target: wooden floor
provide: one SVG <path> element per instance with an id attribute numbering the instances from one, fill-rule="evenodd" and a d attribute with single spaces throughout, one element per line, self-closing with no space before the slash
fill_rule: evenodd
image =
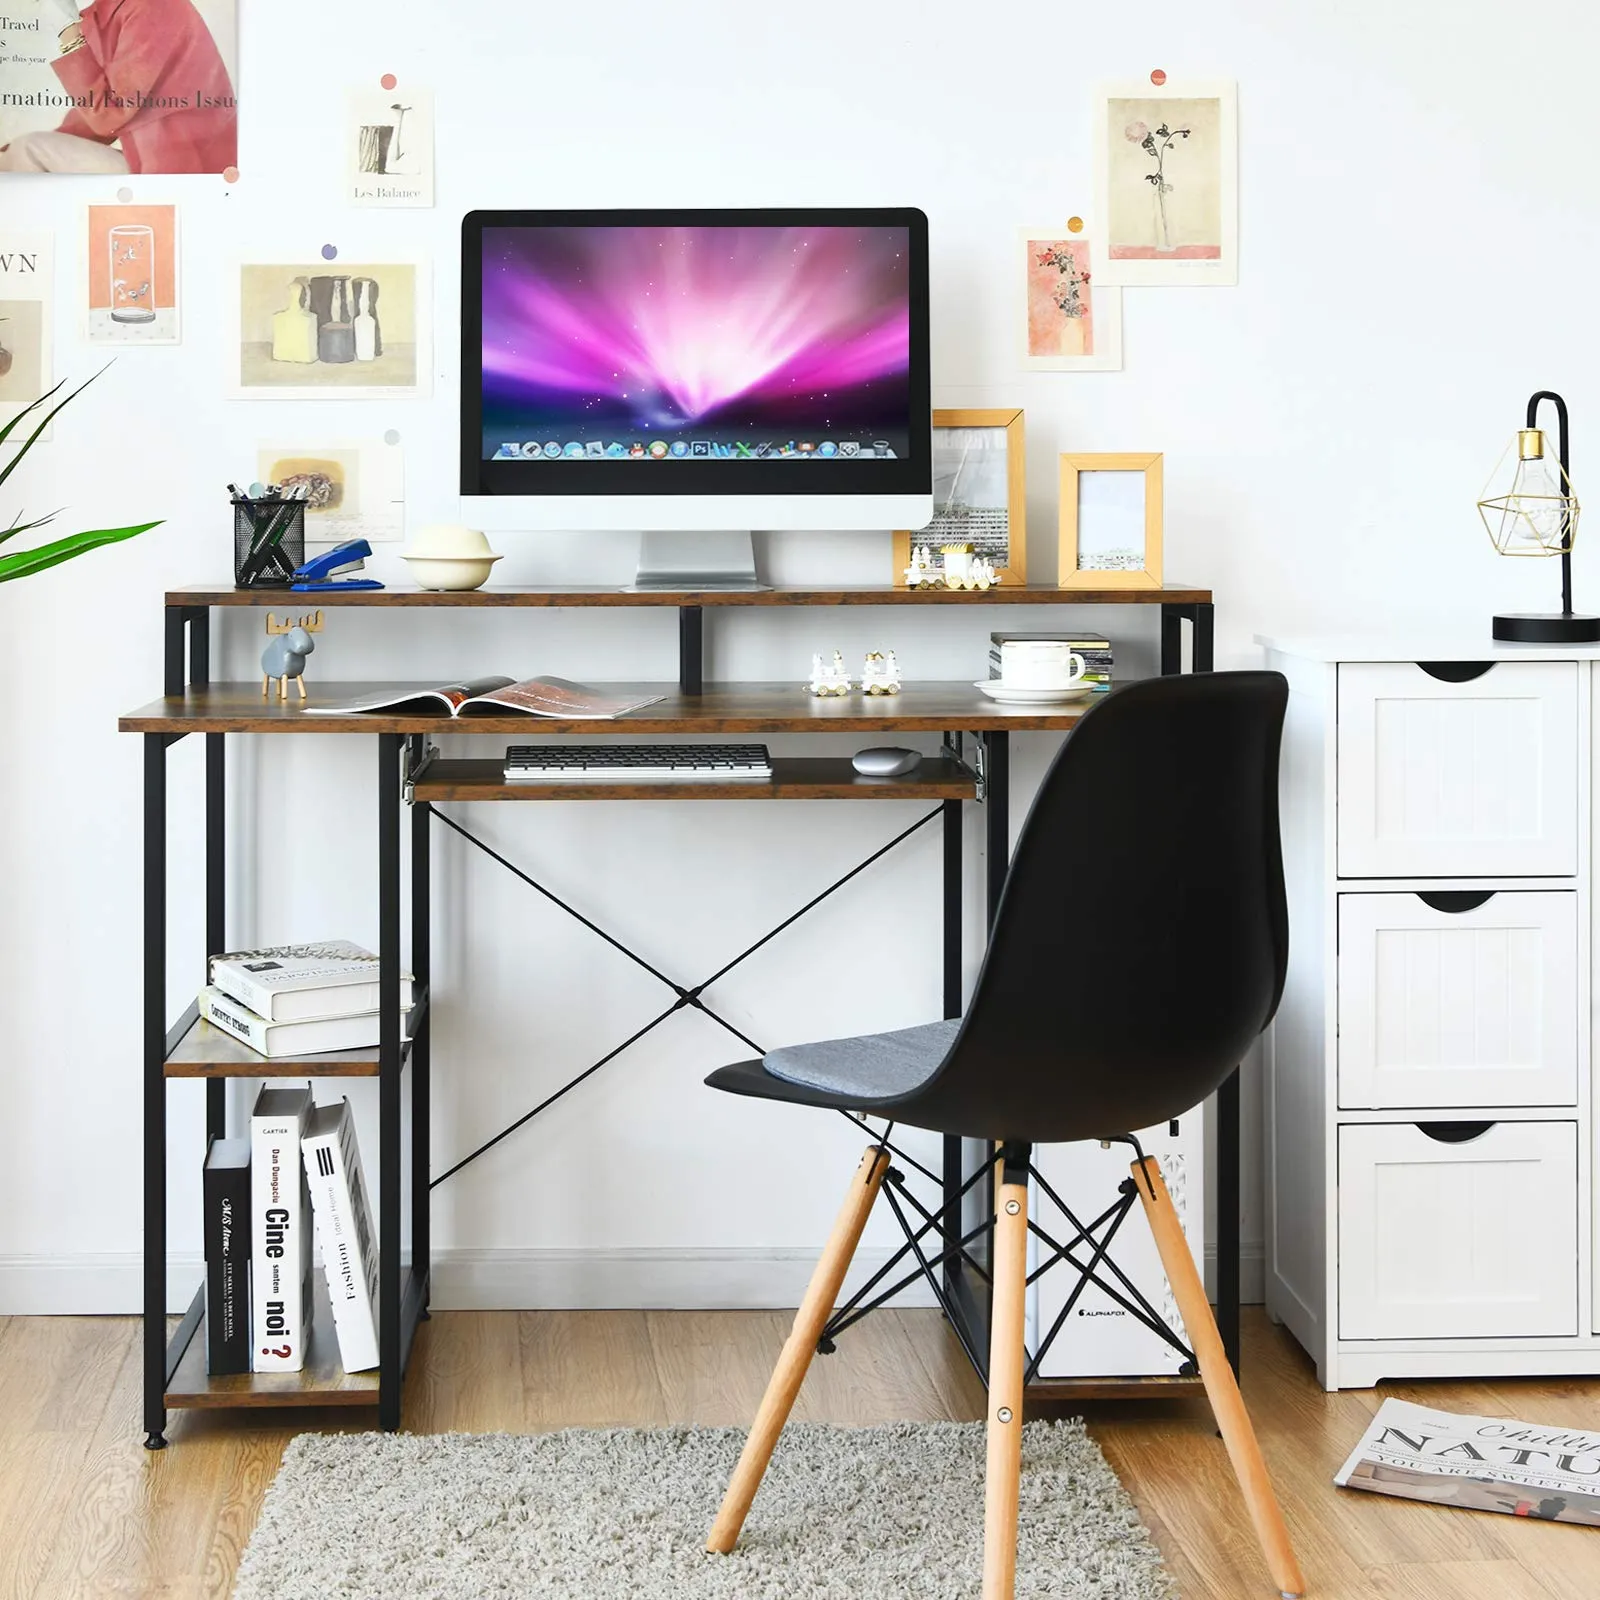
<path id="1" fill-rule="evenodd" d="M 302 1429 L 370 1426 L 371 1412 L 248 1412 L 175 1414 L 168 1451 L 145 1453 L 138 1424 L 138 1347 L 133 1319 L 52 1318 L 0 1321 L 0 1596 L 40 1600 L 84 1596 L 224 1597 L 286 1440 Z M 1324 1396 L 1298 1346 L 1256 1314 L 1247 1319 L 1244 1387 L 1314 1596 L 1337 1600 L 1591 1600 L 1600 1593 L 1600 1531 L 1417 1505 L 1332 1488 L 1330 1479 L 1385 1392 L 1468 1411 L 1600 1429 L 1600 1383 L 1407 1384 L 1376 1392 Z M 406 1399 L 407 1427 L 422 1431 L 530 1431 L 572 1426 L 748 1423 L 788 1322 L 777 1313 L 440 1313 L 421 1330 Z M 1205 1406 L 1193 1401 L 1090 1406 L 1090 1426 L 1151 1527 L 1187 1600 L 1240 1600 L 1272 1594 Z M 980 1418 L 983 1396 L 936 1312 L 881 1313 L 845 1336 L 836 1355 L 815 1362 L 796 1416 L 854 1426 L 893 1419 Z"/>

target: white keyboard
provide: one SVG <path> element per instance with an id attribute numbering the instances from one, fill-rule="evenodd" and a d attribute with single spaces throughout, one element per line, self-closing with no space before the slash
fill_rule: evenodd
<path id="1" fill-rule="evenodd" d="M 680 745 L 545 745 L 508 747 L 504 777 L 507 784 L 591 783 L 716 783 L 737 781 L 766 782 L 773 776 L 767 747 L 758 744 Z"/>

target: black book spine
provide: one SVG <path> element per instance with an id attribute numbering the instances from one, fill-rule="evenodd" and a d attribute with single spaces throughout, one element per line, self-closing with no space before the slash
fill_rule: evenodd
<path id="1" fill-rule="evenodd" d="M 251 1369 L 249 1296 L 251 1233 L 249 1201 L 250 1171 L 247 1154 L 243 1165 L 208 1165 L 204 1174 L 204 1238 L 207 1297 L 207 1369 L 210 1374 L 248 1373 Z"/>

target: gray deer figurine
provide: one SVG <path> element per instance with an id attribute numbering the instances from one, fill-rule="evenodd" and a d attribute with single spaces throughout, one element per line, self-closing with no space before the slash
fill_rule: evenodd
<path id="1" fill-rule="evenodd" d="M 272 637 L 261 658 L 263 677 L 262 695 L 267 698 L 272 680 L 277 679 L 280 702 L 288 699 L 288 683 L 292 678 L 298 687 L 301 702 L 307 699 L 303 681 L 303 673 L 307 657 L 314 652 L 315 644 L 311 635 L 322 630 L 323 620 L 321 610 L 297 619 L 285 618 L 280 624 L 269 611 L 266 623 L 267 633 Z"/>

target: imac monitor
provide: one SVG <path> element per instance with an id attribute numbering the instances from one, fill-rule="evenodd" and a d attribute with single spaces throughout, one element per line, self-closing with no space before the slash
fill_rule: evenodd
<path id="1" fill-rule="evenodd" d="M 641 587 L 754 587 L 750 529 L 922 528 L 932 516 L 926 217 L 914 208 L 844 210 L 475 212 L 463 224 L 461 484 L 464 520 L 486 529 L 637 530 L 642 533 Z"/>

